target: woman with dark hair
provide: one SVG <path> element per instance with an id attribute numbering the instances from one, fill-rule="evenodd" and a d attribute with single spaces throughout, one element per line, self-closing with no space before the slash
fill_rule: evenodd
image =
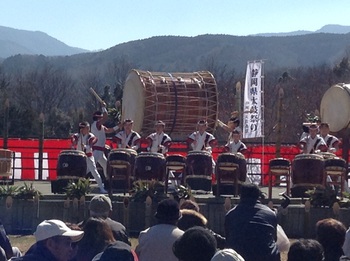
<path id="1" fill-rule="evenodd" d="M 89 218 L 84 225 L 83 229 L 85 234 L 78 244 L 77 254 L 74 261 L 90 261 L 99 253 L 104 251 L 107 246 L 115 241 L 111 228 L 108 225 L 103 219 L 95 218 Z"/>

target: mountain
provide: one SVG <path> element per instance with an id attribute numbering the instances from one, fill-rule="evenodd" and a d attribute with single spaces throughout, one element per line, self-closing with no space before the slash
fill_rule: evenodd
<path id="1" fill-rule="evenodd" d="M 326 25 L 324 26 L 320 29 L 315 31 L 311 31 L 301 30 L 290 32 L 270 33 L 264 33 L 251 35 L 254 36 L 262 36 L 266 37 L 277 36 L 293 36 L 309 34 L 316 33 L 323 33 L 342 34 L 346 34 L 350 32 L 350 26 L 345 26 L 341 25 L 329 24 L 331 25 Z"/>
<path id="2" fill-rule="evenodd" d="M 71 47 L 60 41 L 50 36 L 45 33 L 38 31 L 31 31 L 15 29 L 7 27 L 0 26 L 0 57 L 5 58 L 13 55 L 20 54 L 27 54 L 34 55 L 41 54 L 47 56 L 71 55 L 79 53 L 87 52 L 89 51 L 79 48 Z"/>

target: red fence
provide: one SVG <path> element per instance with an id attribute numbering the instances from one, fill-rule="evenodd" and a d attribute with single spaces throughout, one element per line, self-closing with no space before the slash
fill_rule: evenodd
<path id="1" fill-rule="evenodd" d="M 20 180 L 39 180 L 39 172 L 38 168 L 39 156 L 39 143 L 38 139 L 8 139 L 8 149 L 15 152 L 14 163 L 14 178 Z M 258 175 L 262 177 L 262 184 L 266 186 L 269 163 L 269 160 L 275 158 L 275 147 L 273 144 L 264 146 L 247 143 L 248 150 L 245 154 L 248 164 L 248 174 Z M 56 167 L 59 154 L 62 150 L 70 149 L 70 139 L 45 139 L 43 146 L 43 159 L 42 180 L 56 180 Z M 299 154 L 299 149 L 294 145 L 281 145 L 281 156 L 292 161 L 297 154 Z M 171 147 L 169 154 L 180 154 L 184 156 L 187 154 L 186 144 L 181 142 L 174 142 Z M 216 161 L 218 155 L 223 151 L 223 147 L 213 148 L 213 156 Z M 0 147 L 3 147 L 3 139 L 0 139 Z M 116 146 L 109 141 L 107 142 L 112 146 Z M 337 154 L 341 157 L 341 150 Z M 145 148 L 145 144 L 143 144 L 141 148 Z"/>

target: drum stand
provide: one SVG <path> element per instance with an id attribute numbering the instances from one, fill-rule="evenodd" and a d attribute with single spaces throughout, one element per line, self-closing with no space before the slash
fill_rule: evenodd
<path id="1" fill-rule="evenodd" d="M 324 183 L 324 184 L 329 185 L 339 186 L 340 190 L 340 197 L 343 198 L 344 185 L 346 170 L 345 168 L 336 166 L 329 166 L 325 168 Z M 330 180 L 327 179 L 328 175 L 330 178 Z"/>
<path id="2" fill-rule="evenodd" d="M 237 196 L 239 194 L 238 191 L 240 182 L 238 176 L 240 176 L 236 173 L 233 172 L 235 172 L 239 170 L 239 165 L 235 163 L 221 162 L 223 163 L 217 163 L 217 169 L 216 173 L 217 177 L 217 181 L 216 196 L 220 196 L 220 188 L 222 181 L 221 183 L 221 178 L 220 171 L 228 171 L 232 172 L 234 176 L 233 184 L 234 188 L 234 191 L 233 196 Z"/>
<path id="3" fill-rule="evenodd" d="M 123 161 L 114 161 L 112 162 L 114 163 L 107 167 L 110 168 L 108 175 L 109 177 L 109 187 L 108 189 L 109 195 L 112 195 L 113 185 L 113 181 L 125 181 L 124 192 L 124 196 L 126 193 L 130 188 L 131 165 L 129 162 Z M 126 174 L 125 176 L 124 173 L 118 175 L 118 171 L 123 171 L 121 170 L 125 170 Z"/>
<path id="4" fill-rule="evenodd" d="M 273 166 L 275 167 L 270 167 L 269 172 L 268 191 L 268 198 L 271 199 L 272 197 L 272 186 L 273 180 L 272 182 L 272 177 L 275 177 L 275 185 L 279 185 L 283 183 L 286 183 L 286 193 L 289 197 L 290 193 L 290 177 L 291 179 L 290 170 L 290 166 Z M 285 181 L 280 179 L 284 176 L 285 177 Z"/>
<path id="5" fill-rule="evenodd" d="M 165 194 L 167 194 L 168 190 L 168 184 L 169 180 L 180 182 L 180 184 L 184 184 L 183 183 L 185 172 L 185 168 L 186 164 L 184 162 L 168 161 L 170 162 L 166 162 L 166 170 L 165 189 Z M 171 170 L 172 171 L 174 172 L 174 177 L 170 177 L 169 175 Z"/>

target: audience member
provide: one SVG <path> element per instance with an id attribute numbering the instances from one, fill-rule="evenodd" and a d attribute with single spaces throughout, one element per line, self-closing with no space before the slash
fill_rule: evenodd
<path id="1" fill-rule="evenodd" d="M 84 232 L 84 237 L 78 242 L 78 248 L 75 260 L 78 261 L 90 261 L 99 253 L 103 252 L 108 245 L 116 241 L 114 237 L 111 229 L 107 223 L 103 219 L 97 218 L 89 218 L 85 223 L 83 228 Z"/>
<path id="2" fill-rule="evenodd" d="M 216 253 L 211 260 L 212 261 L 245 261 L 243 257 L 236 252 L 235 250 L 227 248 L 228 249 L 223 249 L 216 252 Z"/>
<path id="3" fill-rule="evenodd" d="M 101 253 L 100 253 L 93 258 L 92 261 L 138 261 L 137 256 L 133 254 L 133 253 L 130 246 L 129 245 L 125 243 L 120 241 L 116 241 L 107 246 L 107 248 Z"/>
<path id="4" fill-rule="evenodd" d="M 290 247 L 288 254 L 288 261 L 322 261 L 324 257 L 323 254 L 323 248 L 321 244 L 316 240 L 310 239 L 298 239 L 300 240 L 294 242 Z"/>
<path id="5" fill-rule="evenodd" d="M 109 197 L 104 195 L 95 195 L 91 200 L 89 205 L 90 217 L 100 218 L 104 219 L 111 229 L 113 233 L 113 235 L 116 241 L 117 240 L 122 241 L 130 245 L 132 245 L 131 244 L 128 237 L 125 226 L 109 217 L 111 215 L 112 211 L 112 203 Z M 84 226 L 84 223 L 82 223 L 81 226 Z"/>
<path id="6" fill-rule="evenodd" d="M 161 201 L 158 205 L 157 210 L 155 216 L 158 222 L 157 224 L 145 230 L 140 232 L 139 239 L 139 243 L 135 250 L 137 254 L 140 261 L 152 261 L 156 260 L 165 261 L 178 261 L 172 251 L 172 249 L 174 242 L 185 233 L 176 226 L 177 222 L 181 216 L 178 203 L 174 200 L 170 199 L 166 199 Z"/>
<path id="7" fill-rule="evenodd" d="M 175 255 L 179 260 L 184 261 L 210 261 L 214 255 L 216 251 L 217 246 L 216 245 L 216 241 L 213 235 L 206 229 L 202 227 L 192 227 L 186 231 L 180 238 L 176 240 L 173 246 L 173 251 Z M 161 258 L 157 260 L 162 260 Z"/>
<path id="8" fill-rule="evenodd" d="M 20 251 L 17 247 L 12 247 L 11 243 L 7 235 L 4 227 L 1 221 L 0 222 L 0 249 L 2 249 L 0 255 L 0 260 L 4 260 L 9 259 L 13 257 L 19 257 L 22 255 Z M 4 254 L 4 255 L 1 254 L 5 253 Z"/>
<path id="9" fill-rule="evenodd" d="M 235 250 L 247 261 L 275 261 L 280 260 L 280 254 L 276 245 L 277 233 L 277 217 L 274 211 L 259 202 L 259 197 L 262 195 L 260 189 L 254 184 L 242 184 L 239 204 L 227 213 L 225 219 L 225 224 L 226 246 Z M 253 247 L 255 251 L 251 251 Z"/>
<path id="10" fill-rule="evenodd" d="M 344 254 L 342 247 L 345 241 L 346 227 L 340 221 L 330 218 L 329 218 L 318 221 L 316 224 L 316 238 L 321 244 L 324 250 L 325 261 L 331 261 L 336 260 L 338 261 L 340 257 Z"/>
<path id="11" fill-rule="evenodd" d="M 77 242 L 83 237 L 84 233 L 83 231 L 73 230 L 67 227 L 65 223 L 59 220 L 51 219 L 53 220 L 45 220 L 38 225 L 34 235 L 36 239 L 36 245 L 33 250 L 25 254 L 24 256 L 16 258 L 12 258 L 11 260 L 22 261 L 66 261 L 70 260 L 73 256 L 72 242 Z"/>
<path id="12" fill-rule="evenodd" d="M 345 240 L 342 248 L 343 248 L 344 255 L 348 257 L 350 257 L 350 228 L 348 228 L 347 232 L 346 230 Z"/>
<path id="13" fill-rule="evenodd" d="M 180 211 L 182 209 L 191 209 L 197 211 L 195 212 L 199 212 L 200 210 L 200 208 L 198 204 L 194 201 L 187 199 L 189 200 L 185 200 L 181 203 L 180 207 Z"/>

